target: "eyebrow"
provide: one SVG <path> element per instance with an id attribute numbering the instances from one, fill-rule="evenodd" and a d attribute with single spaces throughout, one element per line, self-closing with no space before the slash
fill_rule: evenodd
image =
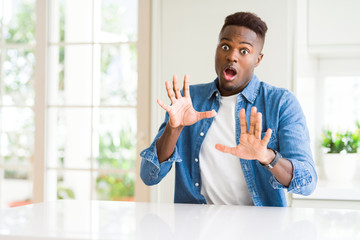
<path id="1" fill-rule="evenodd" d="M 232 42 L 232 40 L 228 38 L 224 37 L 219 40 L 221 41 L 225 40 L 231 42 Z M 251 43 L 243 41 L 244 42 L 238 42 L 241 44 L 246 44 L 251 46 L 254 47 Z"/>

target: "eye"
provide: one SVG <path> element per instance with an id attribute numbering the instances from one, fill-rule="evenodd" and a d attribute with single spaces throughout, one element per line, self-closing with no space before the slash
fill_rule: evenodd
<path id="1" fill-rule="evenodd" d="M 230 49 L 228 45 L 225 44 L 221 46 L 222 49 L 226 51 L 228 51 Z"/>
<path id="2" fill-rule="evenodd" d="M 241 49 L 240 52 L 242 55 L 245 55 L 249 53 L 250 52 L 246 49 Z"/>

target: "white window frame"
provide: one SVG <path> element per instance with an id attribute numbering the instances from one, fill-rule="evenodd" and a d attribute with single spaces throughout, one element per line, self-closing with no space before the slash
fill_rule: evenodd
<path id="1" fill-rule="evenodd" d="M 35 85 L 34 83 L 35 95 L 34 111 L 35 119 L 35 143 L 34 150 L 33 173 L 33 203 L 44 202 L 45 184 L 45 146 L 46 106 L 46 77 L 47 37 L 47 24 L 48 20 L 47 16 L 48 2 L 47 0 L 37 0 L 36 5 L 36 26 L 35 37 L 36 41 L 35 54 L 36 58 L 35 73 Z"/>
<path id="2" fill-rule="evenodd" d="M 37 0 L 36 5 L 36 28 L 35 37 L 36 41 L 35 52 L 36 57 L 35 76 L 35 101 L 34 105 L 35 121 L 35 141 L 33 163 L 33 202 L 37 203 L 46 201 L 46 165 L 45 161 L 46 157 L 46 129 L 47 99 L 46 95 L 47 87 L 47 69 L 48 33 L 48 9 L 49 0 Z M 137 131 L 137 151 L 136 168 L 135 201 L 149 201 L 149 189 L 140 181 L 139 174 L 140 161 L 139 152 L 148 145 L 150 133 L 150 108 L 149 104 L 150 94 L 150 49 L 151 1 L 143 0 L 139 0 L 138 4 L 139 10 L 138 14 L 139 18 L 138 39 L 138 87 L 137 116 L 138 120 Z M 149 120 L 142 121 L 144 118 Z"/>

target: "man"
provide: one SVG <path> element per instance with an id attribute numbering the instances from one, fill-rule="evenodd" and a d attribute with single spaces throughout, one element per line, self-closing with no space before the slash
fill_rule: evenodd
<path id="1" fill-rule="evenodd" d="M 237 12 L 227 17 L 219 35 L 219 42 L 216 50 L 215 65 L 217 76 L 215 82 L 190 86 L 186 74 L 184 79 L 183 94 L 179 91 L 177 76 L 173 76 L 173 86 L 166 82 L 166 89 L 171 102 L 171 107 L 158 99 L 158 104 L 167 111 L 165 120 L 151 146 L 141 152 L 142 160 L 140 174 L 145 184 L 150 185 L 157 184 L 170 170 L 174 161 L 176 166 L 175 191 L 175 203 L 199 203 L 268 206 L 287 206 L 284 189 L 295 194 L 310 195 L 316 187 L 317 177 L 309 145 L 310 141 L 305 118 L 298 102 L 292 93 L 287 90 L 274 87 L 258 80 L 254 73 L 254 68 L 258 66 L 263 57 L 262 50 L 267 29 L 265 22 L 255 15 L 247 12 Z"/>

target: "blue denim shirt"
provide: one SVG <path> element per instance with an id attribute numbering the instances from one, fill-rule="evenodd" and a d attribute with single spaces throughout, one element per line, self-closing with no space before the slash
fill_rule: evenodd
<path id="1" fill-rule="evenodd" d="M 269 170 L 262 166 L 259 161 L 239 159 L 250 195 L 255 206 L 287 206 L 284 189 L 291 193 L 310 195 L 314 190 L 317 183 L 317 177 L 310 147 L 310 140 L 305 118 L 299 103 L 293 94 L 288 90 L 274 87 L 258 80 L 255 74 L 246 88 L 238 94 L 235 112 L 236 130 L 236 141 L 239 145 L 240 131 L 240 109 L 245 108 L 248 125 L 250 121 L 251 107 L 256 106 L 258 111 L 263 115 L 262 138 L 269 127 L 273 131 L 268 147 L 277 150 L 284 158 L 290 160 L 293 166 L 293 177 L 290 184 L 287 188 L 279 183 Z M 152 185 L 159 183 L 163 177 L 167 174 L 175 161 L 175 203 L 195 203 L 203 204 L 207 201 L 201 193 L 201 177 L 199 163 L 199 154 L 203 140 L 213 121 L 213 118 L 202 120 L 190 126 L 184 127 L 179 137 L 173 154 L 169 159 L 159 164 L 156 147 L 157 139 L 162 135 L 169 117 L 166 112 L 165 120 L 161 125 L 158 133 L 150 147 L 142 151 L 140 155 L 142 158 L 140 176 L 145 184 Z M 190 93 L 194 109 L 199 111 L 219 110 L 221 96 L 217 87 L 218 78 L 214 82 L 190 86 Z"/>

